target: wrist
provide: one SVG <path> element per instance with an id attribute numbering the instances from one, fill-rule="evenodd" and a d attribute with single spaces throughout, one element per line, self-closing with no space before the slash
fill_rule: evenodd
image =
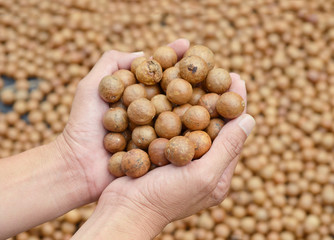
<path id="1" fill-rule="evenodd" d="M 131 239 L 141 240 L 152 239 L 162 231 L 165 226 L 170 222 L 158 213 L 136 203 L 126 198 L 122 199 L 122 197 L 118 196 L 114 198 L 109 196 L 105 198 L 102 195 L 93 215 L 77 233 L 73 239 L 109 239 L 112 235 L 115 239 L 122 240 L 127 240 Z"/>
<path id="2" fill-rule="evenodd" d="M 61 172 L 63 177 L 62 183 L 64 184 L 63 188 L 65 189 L 68 194 L 68 199 L 73 204 L 72 208 L 75 208 L 84 205 L 93 201 L 91 193 L 90 193 L 86 178 L 86 175 L 82 167 L 78 166 L 75 155 L 70 146 L 67 142 L 63 134 L 60 134 L 55 140 L 47 145 L 50 154 L 54 154 L 54 156 L 60 167 L 57 171 Z"/>

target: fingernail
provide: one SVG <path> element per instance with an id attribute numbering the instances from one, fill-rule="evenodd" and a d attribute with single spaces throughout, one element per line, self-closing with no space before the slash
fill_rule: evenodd
<path id="1" fill-rule="evenodd" d="M 140 52 L 133 52 L 132 54 L 136 56 L 140 56 L 144 55 L 144 52 L 142 51 L 138 51 Z"/>
<path id="2" fill-rule="evenodd" d="M 244 131 L 247 136 L 249 136 L 249 135 L 254 127 L 255 126 L 255 122 L 254 118 L 247 114 L 245 114 L 239 122 L 238 124 L 243 131 Z"/>

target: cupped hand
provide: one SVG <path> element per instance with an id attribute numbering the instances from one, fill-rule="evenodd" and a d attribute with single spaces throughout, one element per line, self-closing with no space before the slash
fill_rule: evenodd
<path id="1" fill-rule="evenodd" d="M 101 99 L 98 93 L 98 86 L 102 78 L 120 69 L 129 69 L 132 61 L 137 57 L 144 56 L 143 52 L 131 53 L 120 52 L 112 50 L 104 53 L 88 75 L 79 82 L 72 106 L 69 121 L 60 137 L 57 139 L 59 148 L 60 148 L 68 165 L 69 171 L 73 172 L 73 178 L 81 178 L 85 182 L 87 189 L 86 196 L 80 196 L 83 198 L 87 198 L 87 202 L 95 201 L 100 195 L 105 188 L 114 178 L 108 171 L 107 165 L 111 154 L 106 151 L 103 145 L 103 138 L 107 132 L 102 125 L 102 119 L 105 112 L 109 107 L 108 104 Z M 179 39 L 169 45 L 175 50 L 180 58 L 183 54 L 189 47 L 189 42 L 183 39 Z"/>
<path id="2" fill-rule="evenodd" d="M 229 190 L 230 182 L 242 148 L 245 141 L 255 124 L 254 118 L 244 112 L 241 116 L 227 123 L 213 142 L 211 149 L 203 156 L 198 160 L 193 161 L 186 166 L 180 167 L 169 165 L 157 168 L 136 180 L 126 176 L 116 179 L 110 184 L 102 194 L 100 200 L 101 205 L 110 205 L 112 209 L 122 207 L 124 214 L 134 212 L 138 213 L 142 217 L 138 226 L 145 226 L 141 231 L 145 231 L 152 237 L 160 232 L 165 225 L 172 221 L 186 217 L 208 207 L 219 204 L 226 196 Z M 237 74 L 231 73 L 232 83 L 230 90 L 241 95 L 246 103 L 246 92 L 245 83 Z M 148 219 L 147 223 L 144 219 Z"/>

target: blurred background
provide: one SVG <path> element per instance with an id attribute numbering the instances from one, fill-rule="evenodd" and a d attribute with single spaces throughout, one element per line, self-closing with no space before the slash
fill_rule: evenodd
<path id="1" fill-rule="evenodd" d="M 219 206 L 208 209 L 185 219 L 169 224 L 155 240 L 223 240 L 253 240 L 334 239 L 334 18 L 334 0 L 328 0 L 158 0 L 135 1 L 83 0 L 0 0 L 0 157 L 10 156 L 53 140 L 61 132 L 67 122 L 77 83 L 91 68 L 104 51 L 112 49 L 124 51 L 144 51 L 148 56 L 155 49 L 178 38 L 187 38 L 194 44 L 207 45 L 216 54 L 216 66 L 239 73 L 246 82 L 248 91 L 248 112 L 256 118 L 257 126 L 245 145 L 241 159 L 232 182 L 228 198 Z M 19 240 L 34 240 L 69 239 L 93 212 L 95 204 L 71 211 L 63 216 L 11 238 Z"/>

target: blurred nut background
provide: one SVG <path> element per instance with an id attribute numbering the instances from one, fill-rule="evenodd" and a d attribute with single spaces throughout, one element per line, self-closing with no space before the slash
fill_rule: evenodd
<path id="1" fill-rule="evenodd" d="M 63 129 L 67 121 L 77 83 L 85 76 L 104 51 L 115 49 L 122 51 L 144 51 L 149 55 L 157 48 L 181 37 L 189 39 L 192 44 L 202 44 L 209 47 L 215 54 L 216 66 L 239 73 L 246 83 L 248 91 L 248 112 L 256 118 L 257 126 L 247 141 L 231 185 L 231 193 L 221 205 L 169 224 L 156 239 L 161 240 L 229 239 L 262 240 L 318 239 L 329 240 L 334 238 L 334 85 L 334 2 L 327 0 L 184 0 L 111 1 L 67 0 L 42 1 L 36 0 L 0 0 L 0 157 L 10 156 L 53 140 Z M 12 239 L 24 240 L 45 239 L 69 239 L 88 218 L 94 209 L 94 204 L 70 211 L 63 216 L 18 235 Z"/>

